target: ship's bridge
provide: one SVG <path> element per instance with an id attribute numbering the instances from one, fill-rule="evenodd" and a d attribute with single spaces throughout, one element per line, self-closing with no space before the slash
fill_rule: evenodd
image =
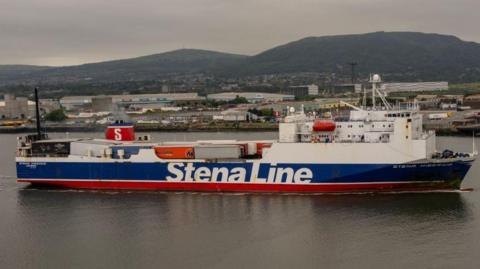
<path id="1" fill-rule="evenodd" d="M 419 113 L 415 110 L 385 110 L 387 109 L 381 110 L 365 110 L 354 110 L 350 111 L 350 120 L 353 121 L 394 121 L 395 118 L 409 118 Z"/>
<path id="2" fill-rule="evenodd" d="M 356 108 L 350 112 L 350 119 L 342 121 L 329 121 L 333 124 L 334 128 L 324 129 L 315 129 L 315 124 L 322 124 L 322 121 L 318 119 L 311 119 L 305 116 L 302 111 L 294 113 L 290 113 L 280 125 L 279 134 L 280 142 L 296 142 L 329 143 L 333 142 L 348 143 L 388 143 L 393 141 L 397 141 L 421 139 L 425 135 L 422 128 L 422 116 L 415 110 L 367 110 Z"/>

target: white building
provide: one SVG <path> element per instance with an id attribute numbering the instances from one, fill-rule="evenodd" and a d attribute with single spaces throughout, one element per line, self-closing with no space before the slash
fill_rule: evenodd
<path id="1" fill-rule="evenodd" d="M 318 95 L 319 93 L 319 87 L 317 85 L 311 84 L 312 85 L 307 85 L 308 91 L 308 95 Z"/>
<path id="2" fill-rule="evenodd" d="M 387 93 L 396 92 L 412 92 L 431 91 L 444 90 L 448 90 L 448 82 L 411 82 L 413 83 L 408 82 L 405 82 L 401 83 L 382 83 L 381 88 L 381 90 Z"/>
<path id="3" fill-rule="evenodd" d="M 26 119 L 35 116 L 35 102 L 30 101 L 25 97 L 15 97 L 14 95 L 6 94 L 3 101 L 0 101 L 0 119 Z"/>
<path id="4" fill-rule="evenodd" d="M 223 111 L 215 115 L 213 115 L 213 120 L 226 121 L 243 121 L 254 120 L 258 119 L 258 116 L 247 111 L 230 109 L 232 110 L 229 110 Z"/>
<path id="5" fill-rule="evenodd" d="M 209 99 L 219 101 L 231 101 L 237 98 L 237 97 L 241 97 L 246 98 L 248 102 L 252 103 L 271 102 L 278 102 L 292 100 L 296 98 L 292 95 L 279 94 L 271 93 L 249 92 L 223 92 L 225 93 L 210 94 L 206 97 Z"/>
<path id="6" fill-rule="evenodd" d="M 117 95 L 113 95 L 107 96 L 112 98 L 112 103 L 120 106 L 137 105 L 167 104 L 180 102 L 184 103 L 189 102 L 199 102 L 205 99 L 204 97 L 200 97 L 197 93 L 163 93 L 159 94 L 149 94 Z M 92 105 L 92 99 L 98 96 L 68 96 L 60 99 L 60 103 L 64 108 L 68 110 L 72 110 Z"/>

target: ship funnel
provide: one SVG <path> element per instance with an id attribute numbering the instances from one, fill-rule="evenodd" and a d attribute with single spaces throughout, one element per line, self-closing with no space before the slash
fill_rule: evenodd
<path id="1" fill-rule="evenodd" d="M 116 121 L 116 122 L 108 126 L 106 130 L 105 137 L 107 140 L 124 141 L 134 141 L 135 139 L 135 135 L 134 128 L 132 123 L 127 123 L 123 121 Z"/>

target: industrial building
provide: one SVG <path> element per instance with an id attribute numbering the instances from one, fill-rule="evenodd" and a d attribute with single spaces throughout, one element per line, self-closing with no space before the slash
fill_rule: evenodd
<path id="1" fill-rule="evenodd" d="M 111 98 L 111 103 L 118 106 L 127 107 L 133 105 L 137 106 L 157 104 L 160 105 L 168 105 L 174 103 L 180 104 L 191 103 L 197 103 L 202 102 L 205 98 L 200 96 L 196 93 L 162 93 L 160 94 L 143 94 L 125 95 L 95 96 L 69 96 L 61 98 L 60 101 L 61 106 L 67 110 L 88 109 L 92 109 L 92 99 L 97 98 L 98 104 L 109 102 L 106 98 Z"/>
<path id="2" fill-rule="evenodd" d="M 399 92 L 418 92 L 439 91 L 448 90 L 448 82 L 399 82 L 397 83 L 381 83 L 380 89 L 384 92 L 388 94 L 388 93 Z M 355 87 L 355 92 L 359 93 L 363 92 L 361 87 Z M 367 89 L 367 91 L 371 91 L 371 89 Z"/>
<path id="3" fill-rule="evenodd" d="M 425 110 L 448 109 L 456 109 L 458 105 L 462 105 L 464 102 L 464 95 L 429 95 L 423 94 L 415 96 L 415 103 L 419 106 L 421 110 Z"/>
<path id="4" fill-rule="evenodd" d="M 291 86 L 286 89 L 282 92 L 293 95 L 296 97 L 315 96 L 319 94 L 319 87 L 314 84 L 310 84 L 312 85 L 307 85 Z"/>
<path id="5" fill-rule="evenodd" d="M 290 95 L 270 93 L 250 92 L 223 92 L 225 93 L 208 94 L 207 99 L 218 101 L 231 101 L 237 98 L 237 97 L 241 97 L 245 98 L 248 102 L 252 103 L 275 102 L 294 100 L 296 96 Z"/>
<path id="6" fill-rule="evenodd" d="M 110 96 L 96 96 L 91 99 L 91 110 L 94 112 L 113 111 L 114 109 L 113 98 Z"/>
<path id="7" fill-rule="evenodd" d="M 398 92 L 414 92 L 431 91 L 448 90 L 448 82 L 415 82 L 409 83 L 406 82 L 402 83 L 382 83 L 381 88 L 381 90 L 387 93 Z"/>
<path id="8" fill-rule="evenodd" d="M 30 101 L 25 97 L 16 97 L 10 94 L 4 94 L 4 100 L 0 102 L 0 119 L 24 119 L 31 118 L 35 113 L 35 102 Z"/>
<path id="9" fill-rule="evenodd" d="M 61 107 L 58 99 L 41 99 L 39 100 L 40 106 L 40 111 L 44 113 L 48 113 L 54 110 L 60 109 Z M 34 102 L 31 103 L 34 105 Z"/>
<path id="10" fill-rule="evenodd" d="M 337 84 L 333 85 L 333 92 L 336 94 L 340 93 L 353 92 L 361 92 L 362 88 L 362 85 L 359 83 L 351 84 L 353 83 L 346 83 L 344 84 Z"/>
<path id="11" fill-rule="evenodd" d="M 315 99 L 315 100 L 318 104 L 319 109 L 324 109 L 328 110 L 331 109 L 335 109 L 348 108 L 348 107 L 347 103 L 351 105 L 355 105 L 355 106 L 359 105 L 360 101 L 358 98 L 318 98 L 320 99 Z"/>
<path id="12" fill-rule="evenodd" d="M 475 94 L 473 95 L 467 96 L 464 98 L 463 105 L 465 106 L 469 106 L 474 109 L 480 109 L 480 94 Z"/>
<path id="13" fill-rule="evenodd" d="M 258 116 L 254 114 L 247 111 L 240 110 L 236 110 L 232 109 L 233 110 L 228 110 L 220 112 L 216 115 L 213 115 L 213 120 L 224 121 L 236 121 L 234 122 L 242 121 L 246 121 L 257 120 Z"/>

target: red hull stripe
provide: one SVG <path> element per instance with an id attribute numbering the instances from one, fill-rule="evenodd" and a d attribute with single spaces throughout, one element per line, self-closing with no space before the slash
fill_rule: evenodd
<path id="1" fill-rule="evenodd" d="M 434 183 L 400 183 L 396 182 L 380 183 L 363 183 L 357 184 L 353 183 L 319 184 L 256 184 L 234 183 L 203 183 L 173 182 L 154 182 L 150 181 L 146 182 L 136 181 L 92 181 L 82 180 L 78 181 L 72 180 L 37 180 L 19 179 L 18 182 L 56 186 L 70 188 L 99 189 L 127 189 L 150 190 L 192 191 L 211 191 L 234 192 L 291 192 L 295 193 L 308 192 L 322 193 L 339 192 L 385 191 L 415 191 L 440 190 L 453 189 L 449 186 L 440 182 Z"/>

